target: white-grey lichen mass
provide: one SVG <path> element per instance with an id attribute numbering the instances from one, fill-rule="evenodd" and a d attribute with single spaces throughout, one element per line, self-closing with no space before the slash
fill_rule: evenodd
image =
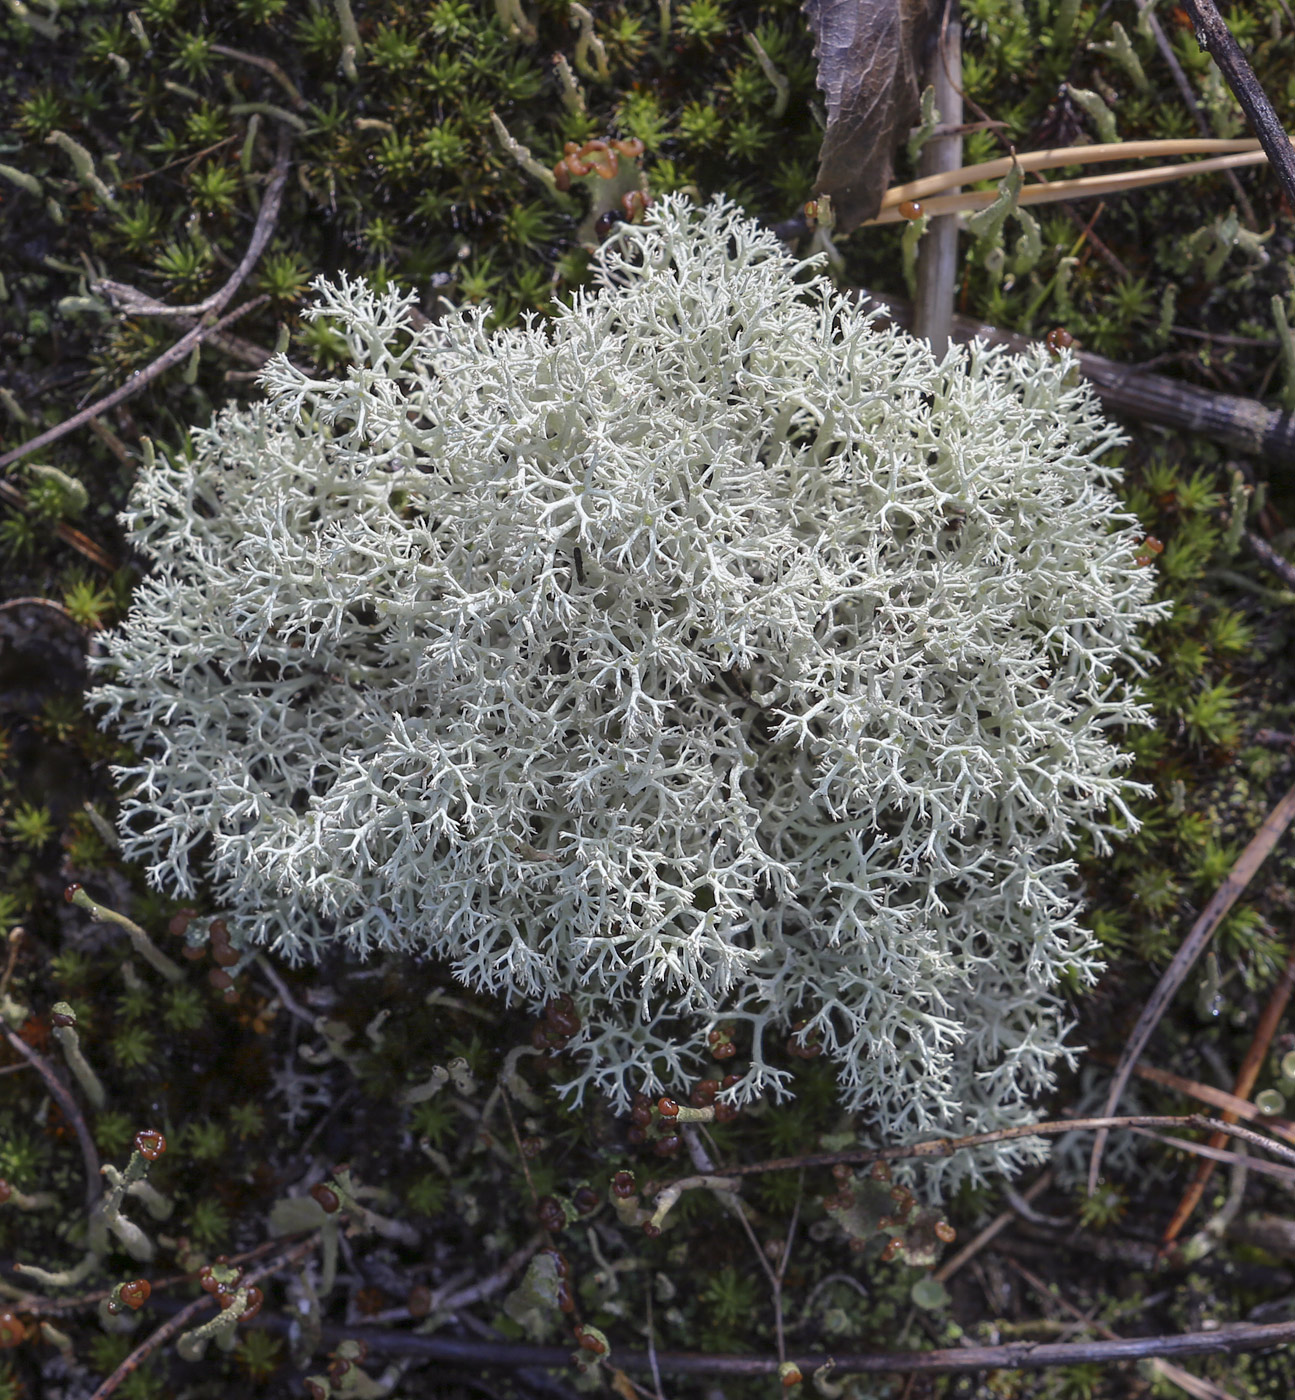
<path id="1" fill-rule="evenodd" d="M 1100 454 L 1119 440 L 1069 357 L 956 348 L 937 364 L 924 344 L 876 324 L 757 225 L 719 196 L 702 210 L 671 194 L 599 249 L 596 290 L 543 322 L 487 334 L 482 306 L 413 332 L 404 297 L 344 279 L 316 285 L 353 361 L 341 379 L 311 379 L 279 355 L 266 367 L 266 403 L 223 411 L 179 454 L 144 469 L 124 517 L 135 543 L 157 562 L 99 663 L 105 681 L 89 697 L 140 755 L 119 776 L 126 847 L 158 888 L 190 898 L 206 874 L 236 937 L 298 960 L 338 943 L 360 956 L 387 949 L 435 953 L 469 986 L 531 1004 L 569 992 L 585 1022 L 572 1047 L 571 1091 L 685 1090 L 706 1060 L 706 1032 L 731 1022 L 743 1057 L 734 1102 L 783 1093 L 791 1076 L 765 1056 L 802 1019 L 837 1069 L 841 1100 L 877 1139 L 1027 1123 L 1068 1029 L 1058 981 L 1092 982 L 1098 948 L 1080 925 L 1070 848 L 1083 830 L 1104 850 L 1114 819 L 1130 824 L 1119 727 L 1150 722 L 1133 686 L 1149 659 L 1137 635 L 1162 610 Z M 1047 1145 L 1024 1140 L 961 1162 L 956 1173 L 1038 1159 Z"/>

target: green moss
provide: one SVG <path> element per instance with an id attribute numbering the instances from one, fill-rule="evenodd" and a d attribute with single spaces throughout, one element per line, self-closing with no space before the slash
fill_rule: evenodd
<path id="1" fill-rule="evenodd" d="M 225 1127 L 209 1119 L 190 1122 L 184 1130 L 181 1149 L 197 1162 L 213 1162 L 221 1160 L 226 1154 L 228 1147 L 228 1136 Z"/>
<path id="2" fill-rule="evenodd" d="M 111 1039 L 110 1050 L 114 1061 L 123 1071 L 139 1070 L 154 1064 L 157 1054 L 157 1038 L 152 1031 L 142 1025 L 128 1025 L 120 1028 Z"/>
<path id="3" fill-rule="evenodd" d="M 419 1215 L 432 1216 L 439 1214 L 445 1207 L 448 1197 L 448 1187 L 444 1178 L 437 1173 L 429 1172 L 416 1179 L 406 1192 L 406 1200 L 410 1208 Z"/>
<path id="4" fill-rule="evenodd" d="M 20 1126 L 14 1113 L 0 1114 L 0 1177 L 16 1187 L 29 1192 L 44 1188 L 50 1153 L 48 1144 L 32 1132 Z"/>
<path id="5" fill-rule="evenodd" d="M 381 0 L 360 15 L 366 47 L 355 84 L 340 74 L 341 36 L 333 4 L 246 0 L 212 8 L 190 0 L 62 6 L 57 46 L 6 13 L 0 24 L 18 59 L 6 77 L 13 165 L 40 178 L 64 221 L 16 189 L 6 207 L 53 261 L 19 272 L 6 260 L 0 336 L 39 399 L 11 375 L 10 388 L 29 425 L 0 412 L 5 447 L 120 383 L 174 341 L 173 323 L 126 315 L 61 315 L 87 265 L 162 300 L 196 300 L 221 283 L 242 255 L 277 139 L 277 119 L 233 112 L 235 99 L 291 107 L 272 75 L 214 52 L 217 43 L 274 56 L 308 103 L 276 239 L 243 291 L 272 297 L 237 325 L 236 334 L 269 349 L 285 324 L 292 357 L 334 373 L 347 358 L 337 333 L 300 315 L 314 274 L 358 270 L 419 292 L 424 312 L 490 299 L 497 327 L 570 298 L 588 279 L 588 255 L 575 238 L 583 201 L 554 202 L 498 146 L 488 119 L 492 106 L 541 161 L 556 161 L 565 141 L 612 133 L 642 138 L 650 188 L 735 191 L 762 218 L 791 217 L 813 189 L 820 134 L 809 33 L 794 3 L 676 5 L 665 37 L 655 2 L 595 13 L 611 72 L 604 83 L 578 65 L 565 5 L 526 5 L 540 32 L 533 47 L 506 38 L 490 7 L 449 0 L 421 9 Z M 1290 774 L 1286 754 L 1248 742 L 1260 724 L 1291 728 L 1282 608 L 1219 575 L 1222 568 L 1262 589 L 1272 582 L 1243 555 L 1223 556 L 1226 479 L 1204 443 L 1138 430 L 1126 457 L 1130 506 L 1166 550 L 1152 566 L 1179 610 L 1151 641 L 1160 661 L 1145 688 L 1160 728 L 1131 736 L 1136 776 L 1155 791 L 1136 805 L 1145 827 L 1113 860 L 1081 850 L 1094 930 L 1115 961 L 1112 994 L 1135 1005 Z M 84 796 L 113 816 L 106 765 L 128 757 L 54 698 L 4 720 L 10 741 L 0 757 L 0 836 L 8 861 L 0 894 L 0 932 L 21 921 L 34 935 L 15 990 L 35 1007 L 54 985 L 104 1030 L 86 1052 L 118 1067 L 123 1108 L 89 1117 L 104 1158 L 124 1161 L 145 1097 L 131 1088 L 140 1072 L 204 1153 L 239 1137 L 276 1163 L 280 1098 L 231 1103 L 219 1068 L 233 1052 L 282 1064 L 292 1018 L 281 1012 L 264 1037 L 250 1029 L 260 992 L 233 1009 L 210 1003 L 195 981 L 152 989 L 152 1019 L 104 959 L 66 946 L 56 864 L 107 869 L 133 882 L 131 914 L 159 937 L 176 905 L 122 872 L 79 808 Z M 1043 251 L 1034 267 L 993 277 L 965 248 L 958 309 L 1020 329 L 1066 323 L 1088 348 L 1131 362 L 1155 359 L 1188 386 L 1261 396 L 1272 350 L 1203 340 L 1214 333 L 1271 336 L 1270 295 L 1287 293 L 1285 262 L 1226 240 L 1231 184 L 1214 176 L 1106 203 L 1092 230 L 1129 272 L 1120 274 L 1079 230 L 1097 206 L 1041 211 Z M 1057 87 L 1113 85 L 1124 137 L 1198 135 L 1150 41 L 1126 23 L 1153 90 L 1135 95 L 1103 45 L 1118 14 L 1092 3 L 965 0 L 965 89 L 1001 127 L 968 135 L 965 160 L 1086 137 L 1086 125 Z M 764 1290 L 743 1234 L 701 1191 L 681 1211 L 679 1229 L 643 1251 L 650 1270 L 621 1276 L 622 1319 L 644 1316 L 644 1280 L 663 1272 L 678 1292 L 655 1316 L 670 1345 L 771 1348 Z M 141 433 L 162 441 L 244 392 L 248 365 L 207 347 L 191 386 L 177 368 L 104 423 L 126 446 L 125 462 L 99 438 L 78 432 L 44 458 L 85 482 L 92 504 L 78 526 L 121 557 L 114 518 L 137 467 Z M 31 510 L 0 518 L 9 594 L 60 599 L 87 628 L 121 615 L 138 572 L 100 573 L 54 533 L 69 504 L 59 485 L 20 474 Z M 1293 877 L 1282 856 L 1215 936 L 1227 1013 L 1207 1030 L 1235 1062 L 1285 955 L 1268 892 Z M 797 1102 L 718 1128 L 715 1149 L 735 1161 L 809 1149 L 837 1127 L 832 1079 L 816 1062 L 795 1062 Z M 0 1109 L 0 1176 L 79 1199 L 76 1146 L 31 1122 L 39 1103 L 16 1073 Z M 551 1140 L 546 1182 L 604 1181 L 621 1141 L 602 1113 L 550 1106 L 537 1132 Z M 848 1288 L 825 1289 L 819 1320 L 840 1314 L 841 1336 L 895 1344 L 910 1309 L 904 1273 L 881 1271 L 866 1302 Z M 260 1221 L 261 1203 L 234 1210 L 208 1194 L 217 1157 L 192 1154 L 173 1232 L 217 1250 Z M 1263 7 L 1230 15 L 1285 123 L 1295 120 L 1291 35 L 1272 40 Z M 468 1156 L 454 1188 L 492 1202 L 500 1231 L 532 1229 L 530 1194 L 488 1151 Z M 849 281 L 895 292 L 902 287 L 897 238 L 882 230 L 840 239 Z M 450 1152 L 472 1125 L 446 1095 L 407 1112 L 408 1132 Z M 45 135 L 57 128 L 86 144 L 118 198 L 110 207 L 91 200 Z M 795 1201 L 795 1173 L 760 1176 L 748 1193 L 777 1238 Z M 445 1182 L 434 1172 L 395 1180 L 395 1214 L 445 1213 Z M 794 1258 L 789 1308 L 828 1270 L 859 1266 L 821 1244 Z M 1207 88 L 1209 65 L 1187 30 L 1166 26 L 1207 112 L 1230 120 Z M 57 803 L 36 763 L 57 752 L 80 767 L 84 793 Z M 785 117 L 771 118 L 772 92 L 742 34 L 753 30 L 792 89 Z M 105 1376 L 134 1343 L 85 1328 L 75 1346 Z M 448 1030 L 419 1024 L 408 1031 L 424 1067 L 451 1058 Z M 587 110 L 563 105 L 546 57 L 561 51 L 574 66 Z M 1267 176 L 1241 173 L 1262 231 L 1278 217 Z M 1045 1376 L 999 1372 L 993 1383 L 1006 1394 L 1053 1399 Z M 150 1362 L 118 1394 L 169 1394 L 166 1368 Z M 278 1357 L 242 1354 L 266 1334 L 249 1331 L 235 1357 L 249 1381 L 269 1375 Z M 755 1281 L 746 1313 L 718 1315 L 731 1284 L 724 1268 Z M 193 1067 L 171 1047 L 193 1032 L 223 1039 Z M 366 1084 L 404 1078 L 395 1053 L 366 1068 Z M 576 1230 L 563 1237 L 581 1279 L 596 1268 Z M 484 1087 L 496 1063 L 494 1032 L 471 1055 Z M 1076 1038 L 1110 1049 L 1113 1032 L 1105 1020 Z M 968 1222 L 992 1208 L 984 1195 L 956 1203 Z M 6 1230 L 40 1231 L 49 1225 L 8 1212 Z M 1292 491 L 1275 479 L 1276 507 L 1291 521 Z M 1161 317 L 1168 284 L 1180 287 L 1171 317 Z M 635 1162 L 642 1181 L 661 1167 L 650 1155 Z M 481 1224 L 458 1244 L 470 1256 Z M 1071 250 L 1082 265 L 1057 276 Z M 1242 1376 L 1257 1359 L 1228 1359 Z"/>
<path id="6" fill-rule="evenodd" d="M 49 808 L 41 804 L 22 802 L 13 811 L 6 824 L 6 829 L 9 840 L 18 847 L 33 851 L 41 849 L 54 837 L 56 828 Z"/>
<path id="7" fill-rule="evenodd" d="M 110 1110 L 97 1114 L 92 1125 L 93 1138 L 106 1158 L 120 1158 L 127 1152 L 136 1130 L 132 1118 L 125 1112 Z"/>
<path id="8" fill-rule="evenodd" d="M 186 1229 L 191 1240 L 200 1247 L 213 1248 L 226 1242 L 230 1227 L 229 1215 L 224 1206 L 215 1198 L 205 1197 L 196 1202 L 189 1211 L 186 1223 Z"/>

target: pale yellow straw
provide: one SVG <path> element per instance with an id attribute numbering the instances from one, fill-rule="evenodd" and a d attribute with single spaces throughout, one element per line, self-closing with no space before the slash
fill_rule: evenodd
<path id="1" fill-rule="evenodd" d="M 1267 158 L 1256 140 L 1187 139 L 1170 141 L 1141 141 L 1062 148 L 1019 154 L 1015 160 L 1024 172 L 1084 163 L 1137 158 L 1152 155 L 1198 154 L 1209 151 L 1219 153 L 1215 158 L 1131 171 L 1023 186 L 1018 203 L 1028 205 L 1095 197 L 1227 169 L 1264 163 Z M 903 217 L 897 208 L 902 202 L 920 200 L 922 211 L 934 215 L 973 211 L 987 207 L 998 197 L 996 189 L 939 195 L 936 191 L 987 179 L 999 179 L 1008 174 L 1014 161 L 1008 157 L 934 175 L 889 189 L 883 197 L 881 212 L 860 227 L 899 222 Z"/>

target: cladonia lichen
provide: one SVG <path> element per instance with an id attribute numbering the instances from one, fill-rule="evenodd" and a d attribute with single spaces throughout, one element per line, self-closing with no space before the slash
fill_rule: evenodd
<path id="1" fill-rule="evenodd" d="M 300 961 L 338 943 L 360 957 L 385 949 L 435 953 L 468 985 L 535 1006 L 569 992 L 583 1017 L 567 1092 L 684 1089 L 718 1024 L 735 1026 L 745 1068 L 727 1100 L 788 1093 L 791 1074 L 767 1054 L 797 1021 L 836 1066 L 842 1104 L 887 1140 L 1024 1123 L 1051 1079 L 1068 1024 L 1058 982 L 1091 983 L 1099 968 L 1096 943 L 1079 924 L 1071 848 L 1082 832 L 1102 851 L 1116 827 L 1133 828 L 1118 729 L 1150 720 L 1133 687 L 1149 660 L 1138 630 L 1160 615 L 1135 519 L 1123 511 L 1100 455 L 1119 440 L 1069 355 L 955 347 L 938 363 L 925 345 L 872 319 L 778 241 L 719 196 L 702 210 L 671 194 L 599 248 L 595 291 L 524 327 L 487 333 L 485 306 L 412 329 L 408 297 L 349 280 L 318 281 L 318 307 L 345 335 L 352 362 L 340 379 L 314 379 L 277 355 L 264 372 L 265 403 L 230 409 L 142 472 L 123 520 L 155 566 L 97 664 L 104 681 L 89 697 L 140 756 L 118 769 L 125 854 L 145 861 L 151 884 L 188 898 L 208 875 L 235 937 Z M 995 1148 L 957 1171 L 1036 1159 L 1047 1147 L 1027 1140 Z"/>

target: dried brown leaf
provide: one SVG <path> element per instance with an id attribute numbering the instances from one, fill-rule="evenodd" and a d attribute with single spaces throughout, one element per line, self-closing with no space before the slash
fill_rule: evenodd
<path id="1" fill-rule="evenodd" d="M 815 56 L 819 61 L 817 85 L 826 97 L 826 124 L 814 194 L 831 197 L 837 232 L 846 233 L 876 214 L 891 177 L 894 152 L 916 122 L 920 110 L 921 77 L 928 47 L 938 31 L 944 0 L 806 0 L 802 7 L 815 38 Z"/>

